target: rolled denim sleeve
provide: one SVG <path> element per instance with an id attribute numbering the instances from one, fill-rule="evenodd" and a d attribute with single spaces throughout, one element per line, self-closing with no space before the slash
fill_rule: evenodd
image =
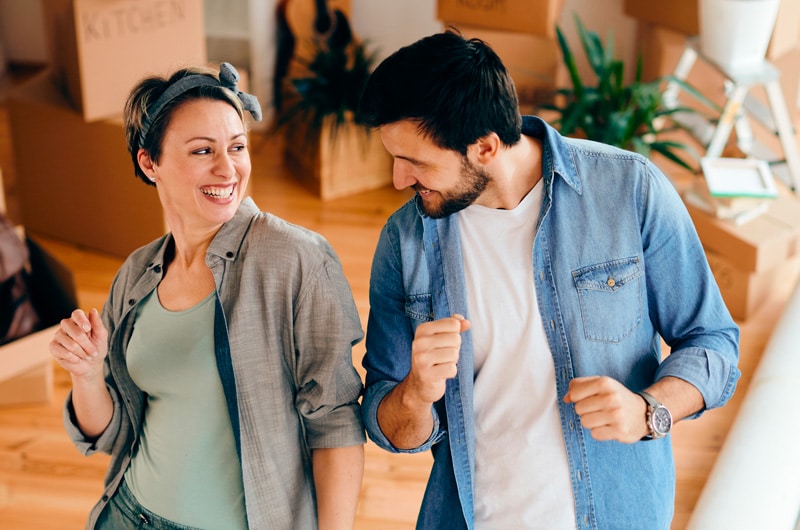
<path id="1" fill-rule="evenodd" d="M 381 402 L 410 371 L 412 344 L 416 327 L 422 322 L 423 312 L 413 312 L 417 319 L 406 314 L 406 301 L 410 298 L 425 298 L 426 293 L 407 293 L 403 280 L 403 273 L 413 275 L 421 289 L 427 288 L 427 273 L 419 252 L 412 252 L 404 258 L 396 232 L 398 223 L 394 223 L 398 215 L 412 215 L 409 204 L 388 221 L 381 233 L 372 264 L 370 287 L 370 311 L 367 330 L 366 353 L 362 363 L 366 371 L 366 386 L 362 406 L 362 414 L 368 435 L 377 445 L 391 452 L 415 453 L 427 450 L 445 435 L 435 406 L 431 408 L 434 422 L 434 427 L 429 438 L 419 447 L 407 450 L 394 447 L 382 431 L 378 422 L 377 412 Z"/>
<path id="2" fill-rule="evenodd" d="M 376 383 L 367 388 L 363 401 L 362 410 L 365 425 L 370 438 L 377 446 L 394 453 L 415 453 L 427 451 L 445 435 L 440 428 L 439 416 L 435 407 L 431 407 L 433 419 L 433 427 L 432 432 L 428 439 L 419 446 L 411 449 L 400 449 L 394 446 L 381 430 L 378 423 L 377 414 L 378 408 L 381 402 L 395 387 L 397 383 L 384 380 Z"/>
<path id="3" fill-rule="evenodd" d="M 651 174 L 644 204 L 643 238 L 647 268 L 648 293 L 658 293 L 648 297 L 651 318 L 671 350 L 658 369 L 656 379 L 671 376 L 685 380 L 697 388 L 703 396 L 707 410 L 724 405 L 732 395 L 741 374 L 737 366 L 739 353 L 739 329 L 733 320 L 723 300 L 706 258 L 698 235 L 682 201 L 671 183 L 654 166 L 650 165 Z"/>
<path id="4" fill-rule="evenodd" d="M 657 371 L 657 379 L 669 376 L 680 378 L 690 383 L 698 389 L 702 395 L 707 409 L 717 408 L 725 404 L 733 395 L 740 373 L 735 362 L 731 362 L 725 353 L 701 348 L 693 347 L 675 351 L 666 358 Z"/>

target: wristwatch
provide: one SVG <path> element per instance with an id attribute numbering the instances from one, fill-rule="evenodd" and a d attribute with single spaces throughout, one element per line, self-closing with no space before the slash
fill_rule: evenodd
<path id="1" fill-rule="evenodd" d="M 670 431 L 672 424 L 672 417 L 670 411 L 650 394 L 644 391 L 637 392 L 645 401 L 647 406 L 646 417 L 646 422 L 649 433 L 642 439 L 657 439 L 665 437 Z"/>

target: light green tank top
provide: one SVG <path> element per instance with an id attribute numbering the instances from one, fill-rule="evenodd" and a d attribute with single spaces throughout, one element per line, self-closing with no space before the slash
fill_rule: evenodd
<path id="1" fill-rule="evenodd" d="M 142 505 L 153 512 L 176 523 L 206 529 L 247 529 L 241 470 L 222 385 L 216 365 L 213 334 L 215 307 L 213 293 L 197 305 L 185 311 L 168 311 L 161 306 L 155 289 L 138 307 L 135 328 L 128 347 L 127 364 L 132 379 L 148 396 L 140 443 L 125 477 L 130 489 Z"/>

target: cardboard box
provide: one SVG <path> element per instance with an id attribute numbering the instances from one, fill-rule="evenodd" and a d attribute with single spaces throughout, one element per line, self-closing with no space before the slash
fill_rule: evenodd
<path id="1" fill-rule="evenodd" d="M 15 405 L 37 402 L 47 402 L 51 399 L 53 387 L 53 362 L 49 352 L 48 346 L 57 326 L 53 326 L 19 339 L 0 347 L 0 406 Z"/>
<path id="2" fill-rule="evenodd" d="M 393 163 L 392 158 L 385 149 L 377 131 L 369 131 L 348 121 L 333 136 L 330 130 L 332 118 L 327 118 L 322 128 L 318 133 L 308 132 L 308 128 L 297 120 L 291 121 L 284 127 L 285 139 L 284 158 L 287 165 L 306 188 L 325 201 L 391 185 Z"/>
<path id="3" fill-rule="evenodd" d="M 39 317 L 41 327 L 48 327 L 59 323 L 63 318 L 67 318 L 78 305 L 77 294 L 72 272 L 68 267 L 48 252 L 31 237 L 25 237 L 29 255 L 30 273 L 28 288 L 32 303 Z"/>
<path id="4" fill-rule="evenodd" d="M 7 380 L 0 380 L 0 406 L 14 406 L 50 402 L 53 391 L 53 363 L 48 359 L 29 369 Z M 4 356 L 3 348 L 0 348 L 0 359 Z M 26 355 L 32 353 L 32 351 L 21 352 Z M 48 339 L 52 337 L 52 333 Z"/>
<path id="5" fill-rule="evenodd" d="M 698 0 L 672 0 L 668 2 L 659 2 L 636 0 L 624 0 L 624 14 L 637 19 L 641 22 L 651 23 L 687 35 L 697 35 L 699 31 L 699 15 Z"/>
<path id="6" fill-rule="evenodd" d="M 461 24 L 488 29 L 518 32 L 550 37 L 555 37 L 555 30 L 563 5 L 563 0 L 437 0 L 437 17 L 445 24 L 450 24 L 460 27 Z"/>
<path id="7" fill-rule="evenodd" d="M 8 106 L 22 220 L 29 233 L 42 235 L 121 257 L 165 233 L 165 223 L 156 190 L 137 179 L 125 143 L 124 130 L 121 120 L 109 120 L 87 123 L 80 114 L 70 106 L 47 71 L 10 91 Z"/>
<path id="8" fill-rule="evenodd" d="M 53 389 L 53 361 L 49 353 L 48 345 L 61 319 L 68 317 L 77 306 L 77 299 L 72 274 L 69 269 L 30 238 L 26 238 L 29 254 L 30 271 L 29 282 L 29 294 L 40 321 L 37 331 L 0 346 L 0 406 L 25 404 L 50 401 Z"/>
<path id="9" fill-rule="evenodd" d="M 524 113 L 532 113 L 537 105 L 549 100 L 556 88 L 570 84 L 568 73 L 561 58 L 561 54 L 557 41 L 551 38 L 516 32 L 490 30 L 469 26 L 463 26 L 459 28 L 463 35 L 468 38 L 478 38 L 486 42 L 498 55 L 508 70 L 514 82 L 518 95 Z"/>
<path id="10" fill-rule="evenodd" d="M 649 23 L 640 23 L 637 27 L 637 53 L 643 57 L 643 77 L 644 81 L 650 81 L 662 76 L 673 73 L 684 50 L 686 40 L 685 36 L 671 29 Z M 719 85 L 717 92 L 719 97 L 713 98 L 721 105 L 724 94 L 723 86 L 724 78 L 712 65 L 698 59 L 692 69 L 687 80 L 691 85 L 698 86 L 698 79 L 702 86 L 704 95 L 708 96 L 706 88 Z"/>
<path id="11" fill-rule="evenodd" d="M 780 196 L 771 203 L 767 212 L 739 226 L 725 220 L 720 219 L 688 203 L 686 205 L 705 250 L 715 253 L 729 262 L 735 267 L 748 273 L 762 273 L 773 270 L 788 260 L 800 255 L 800 200 L 780 185 Z"/>
<path id="12" fill-rule="evenodd" d="M 45 25 L 51 38 L 50 45 L 57 78 L 68 90 L 72 102 L 88 122 L 118 115 L 122 112 L 127 95 L 134 84 L 146 75 L 166 75 L 183 66 L 206 63 L 206 49 L 202 0 L 45 0 Z"/>
<path id="13" fill-rule="evenodd" d="M 707 259 L 728 309 L 733 317 L 738 320 L 746 320 L 765 303 L 774 297 L 776 293 L 786 289 L 786 278 L 793 278 L 800 264 L 800 258 L 796 257 L 777 264 L 774 268 L 761 272 L 749 272 L 734 265 L 731 261 L 712 251 L 706 251 Z"/>

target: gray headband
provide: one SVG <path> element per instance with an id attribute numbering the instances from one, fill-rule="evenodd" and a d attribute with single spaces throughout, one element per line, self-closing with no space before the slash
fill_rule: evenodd
<path id="1" fill-rule="evenodd" d="M 202 74 L 192 74 L 180 79 L 168 87 L 154 103 L 148 109 L 142 121 L 142 127 L 139 137 L 139 147 L 142 148 L 150 128 L 165 106 L 177 97 L 194 88 L 201 86 L 220 86 L 231 90 L 241 101 L 243 109 L 250 112 L 256 121 L 260 121 L 262 117 L 261 108 L 257 99 L 254 95 L 240 91 L 237 87 L 239 75 L 235 68 L 229 63 L 223 62 L 220 66 L 219 81 L 210 76 Z"/>

